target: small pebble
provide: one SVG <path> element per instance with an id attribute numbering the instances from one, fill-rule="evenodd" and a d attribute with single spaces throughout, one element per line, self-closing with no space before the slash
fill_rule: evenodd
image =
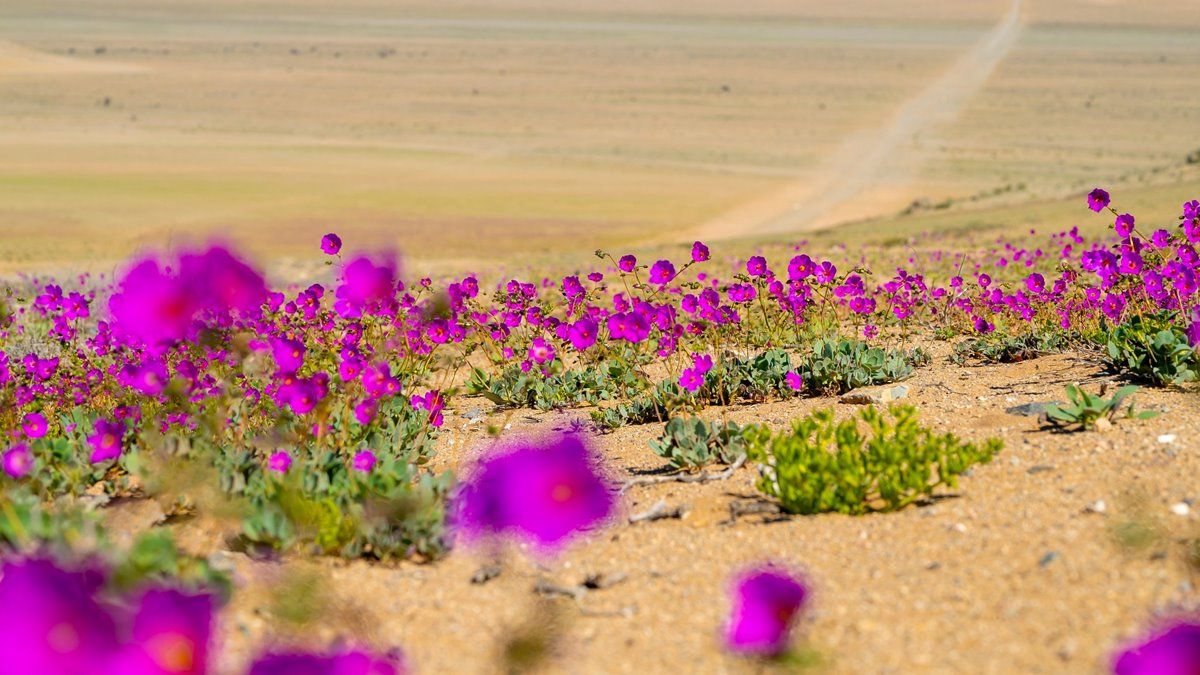
<path id="1" fill-rule="evenodd" d="M 1087 513 L 1105 514 L 1107 510 L 1106 502 L 1102 499 L 1100 499 L 1085 507 L 1084 512 Z"/>
<path id="2" fill-rule="evenodd" d="M 1170 509 L 1173 514 L 1180 516 L 1188 516 L 1190 512 L 1190 508 L 1188 504 L 1184 502 L 1181 502 L 1171 505 Z"/>
<path id="3" fill-rule="evenodd" d="M 1177 435 L 1173 434 L 1165 434 L 1157 436 L 1157 441 L 1162 444 L 1167 444 L 1175 442 L 1177 439 Z"/>

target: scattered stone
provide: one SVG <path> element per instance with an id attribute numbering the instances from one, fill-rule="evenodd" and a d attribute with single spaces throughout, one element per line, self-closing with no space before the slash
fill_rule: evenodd
<path id="1" fill-rule="evenodd" d="M 1058 559 L 1060 556 L 1057 551 L 1049 551 L 1041 557 L 1038 563 L 1040 567 L 1045 568 Z"/>
<path id="2" fill-rule="evenodd" d="M 880 405 L 906 398 L 911 390 L 910 386 L 905 384 L 892 385 L 894 386 L 858 389 L 848 392 L 839 398 L 839 403 L 848 404 L 868 405 L 873 404 Z"/>
<path id="3" fill-rule="evenodd" d="M 1179 516 L 1188 516 L 1190 513 L 1190 506 L 1185 502 L 1179 502 L 1170 506 L 1171 512 Z"/>
<path id="4" fill-rule="evenodd" d="M 587 575 L 581 585 L 585 588 L 593 590 L 599 590 L 606 589 L 621 583 L 628 579 L 628 574 L 621 572 L 609 574 L 600 573 Z"/>
<path id="5" fill-rule="evenodd" d="M 1107 506 L 1105 501 L 1102 499 L 1096 501 L 1084 508 L 1083 512 L 1088 513 L 1105 514 L 1107 510 Z"/>
<path id="6" fill-rule="evenodd" d="M 1114 427 L 1112 423 L 1107 417 L 1101 417 L 1095 421 L 1094 426 L 1095 431 L 1100 432 L 1105 432 L 1110 430 Z"/>
<path id="7" fill-rule="evenodd" d="M 1157 441 L 1162 444 L 1169 444 L 1174 442 L 1178 439 L 1176 434 L 1164 434 L 1157 437 Z"/>
<path id="8" fill-rule="evenodd" d="M 941 563 L 936 561 L 926 564 L 926 570 L 933 571 L 937 570 L 941 568 Z"/>
<path id="9" fill-rule="evenodd" d="M 1027 471 L 1028 474 L 1034 474 L 1053 471 L 1055 468 L 1054 466 L 1046 465 L 1037 465 L 1030 467 Z"/>
<path id="10" fill-rule="evenodd" d="M 566 587 L 542 580 L 538 580 L 533 589 L 536 594 L 544 596 L 563 596 L 571 598 L 577 601 L 583 598 L 587 593 L 587 588 L 580 586 Z"/>
<path id="11" fill-rule="evenodd" d="M 470 582 L 475 585 L 481 585 L 486 583 L 491 580 L 500 576 L 502 569 L 500 565 L 495 563 L 482 566 L 471 576 Z"/>
<path id="12" fill-rule="evenodd" d="M 647 522 L 664 519 L 681 519 L 686 513 L 687 509 L 687 505 L 680 505 L 673 507 L 669 507 L 665 499 L 659 501 L 645 511 L 629 516 L 628 521 L 630 523 Z"/>
<path id="13" fill-rule="evenodd" d="M 1036 417 L 1044 415 L 1049 407 L 1061 405 L 1060 402 L 1050 401 L 1052 402 L 1032 402 L 1010 407 L 1005 409 L 1006 413 L 1017 416 Z"/>

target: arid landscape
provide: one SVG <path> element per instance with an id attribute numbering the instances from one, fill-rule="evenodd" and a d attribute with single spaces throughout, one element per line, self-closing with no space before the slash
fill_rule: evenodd
<path id="1" fill-rule="evenodd" d="M 1200 668 L 1200 108 L 1200 9 L 1190 0 L 243 0 L 0 0 L 0 648 L 0 675 L 553 672 L 1082 673 L 1184 675 Z"/>

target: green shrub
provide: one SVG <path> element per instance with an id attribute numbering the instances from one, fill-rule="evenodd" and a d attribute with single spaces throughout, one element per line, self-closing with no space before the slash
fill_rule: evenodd
<path id="1" fill-rule="evenodd" d="M 786 383 L 786 376 L 792 369 L 790 356 L 785 350 L 773 349 L 753 356 L 726 358 L 707 374 L 705 387 L 700 392 L 701 397 L 712 402 L 728 404 L 741 400 L 760 402 L 773 397 L 786 397 L 795 393 Z"/>
<path id="2" fill-rule="evenodd" d="M 1175 312 L 1161 312 L 1153 315 L 1137 315 L 1112 330 L 1107 340 L 1108 366 L 1113 372 L 1125 374 L 1155 386 L 1164 386 L 1197 380 L 1200 369 L 1200 360 L 1195 349 L 1190 345 L 1183 327 L 1184 323 Z"/>
<path id="3" fill-rule="evenodd" d="M 603 430 L 610 430 L 629 425 L 635 425 L 666 421 L 671 417 L 672 413 L 694 409 L 699 404 L 672 380 L 661 381 L 650 393 L 634 397 L 626 403 L 591 411 L 590 418 L 596 427 Z"/>
<path id="4" fill-rule="evenodd" d="M 1013 363 L 1040 357 L 1047 354 L 1061 352 L 1067 347 L 1068 341 L 1066 334 L 1060 332 L 1038 333 L 1034 332 L 1016 335 L 995 333 L 972 337 L 957 344 L 951 357 L 952 361 L 960 365 L 973 361 L 991 364 L 1000 363 Z"/>
<path id="5" fill-rule="evenodd" d="M 493 376 L 479 368 L 473 368 L 466 388 L 468 394 L 483 396 L 497 405 L 512 407 L 524 407 L 546 410 L 563 408 L 584 404 L 593 404 L 633 394 L 642 387 L 642 381 L 635 371 L 618 361 L 611 361 L 579 370 L 564 370 L 561 361 L 555 361 L 549 376 L 535 370 L 524 372 L 519 365 L 511 365 Z"/>
<path id="6" fill-rule="evenodd" d="M 957 477 L 975 464 L 989 462 L 1003 446 L 997 438 L 978 445 L 963 442 L 951 434 L 938 434 L 917 424 L 915 407 L 898 405 L 888 414 L 869 406 L 856 417 L 835 423 L 832 409 L 821 410 L 795 423 L 791 431 L 775 435 L 763 426 L 747 432 L 748 457 L 762 465 L 758 489 L 778 500 L 785 512 L 801 514 L 836 512 L 850 514 L 897 510 L 932 494 L 940 485 L 955 487 Z M 864 435 L 860 428 L 860 419 L 870 433 Z"/>
<path id="7" fill-rule="evenodd" d="M 742 428 L 735 423 L 710 422 L 694 417 L 676 417 L 666 423 L 662 437 L 648 442 L 655 453 L 668 460 L 671 466 L 680 469 L 701 469 L 713 463 L 731 464 L 746 453 Z"/>
<path id="8" fill-rule="evenodd" d="M 929 356 L 921 349 L 906 350 L 887 350 L 855 340 L 839 339 L 821 339 L 814 343 L 812 351 L 802 362 L 798 369 L 806 388 L 812 393 L 839 394 L 860 387 L 892 383 L 908 378 L 915 367 L 929 362 Z"/>
<path id="9" fill-rule="evenodd" d="M 1123 411 L 1125 418 L 1147 419 L 1157 416 L 1157 411 L 1149 410 L 1135 412 L 1131 396 L 1139 389 L 1135 384 L 1119 388 L 1111 398 L 1105 398 L 1103 388 L 1099 395 L 1090 394 L 1075 384 L 1066 386 L 1066 393 L 1069 403 L 1061 406 L 1055 405 L 1048 406 L 1045 412 L 1047 420 L 1053 425 L 1065 429 L 1076 428 L 1080 430 L 1094 429 L 1101 420 L 1106 420 L 1107 425 L 1114 423 Z M 1122 410 L 1122 406 L 1127 400 L 1129 405 Z"/>

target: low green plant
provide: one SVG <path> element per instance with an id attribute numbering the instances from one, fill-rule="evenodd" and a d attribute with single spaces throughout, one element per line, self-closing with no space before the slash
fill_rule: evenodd
<path id="1" fill-rule="evenodd" d="M 168 529 L 156 528 L 140 533 L 128 549 L 119 549 L 108 535 L 95 511 L 65 500 L 55 504 L 47 504 L 24 488 L 10 488 L 0 495 L 0 555 L 28 555 L 49 556 L 59 560 L 91 561 L 98 558 L 110 564 L 111 574 L 106 577 L 106 583 L 116 590 L 127 590 L 161 583 L 220 592 L 221 597 L 228 598 L 232 587 L 227 575 L 211 566 L 206 559 L 187 554 L 180 550 Z"/>
<path id="2" fill-rule="evenodd" d="M 1081 430 L 1094 429 L 1105 420 L 1104 424 L 1113 424 L 1120 418 L 1148 419 L 1157 416 L 1158 412 L 1153 410 L 1135 411 L 1132 396 L 1140 388 L 1135 385 L 1129 385 L 1119 388 L 1112 397 L 1106 397 L 1104 387 L 1097 396 L 1086 392 L 1076 384 L 1066 385 L 1065 392 L 1069 403 L 1062 405 L 1050 405 L 1045 410 L 1046 418 L 1051 425 L 1061 428 Z"/>
<path id="3" fill-rule="evenodd" d="M 483 396 L 497 405 L 509 407 L 524 407 L 546 410 L 562 408 L 585 404 L 592 404 L 634 394 L 643 384 L 635 371 L 619 361 L 610 361 L 578 370 L 564 369 L 562 361 L 556 361 L 550 366 L 551 374 L 547 375 L 537 370 L 523 371 L 519 365 L 512 365 L 493 375 L 479 368 L 473 368 L 466 389 L 468 394 Z"/>
<path id="4" fill-rule="evenodd" d="M 714 463 L 730 464 L 745 455 L 745 443 L 742 429 L 737 423 L 717 421 L 711 422 L 694 417 L 675 417 L 666 423 L 663 434 L 657 439 L 651 440 L 649 444 L 656 454 L 668 460 L 673 468 L 694 470 L 703 468 Z"/>
<path id="5" fill-rule="evenodd" d="M 1068 342 L 1066 334 L 1059 332 L 1032 332 L 1015 335 L 996 333 L 969 338 L 957 344 L 951 357 L 954 363 L 961 365 L 971 362 L 977 362 L 990 364 L 1019 362 L 1062 351 L 1067 347 Z"/>
<path id="6" fill-rule="evenodd" d="M 1133 316 L 1127 321 L 1116 327 L 1109 333 L 1107 343 L 1107 366 L 1114 372 L 1125 374 L 1154 386 L 1176 385 L 1196 380 L 1200 375 L 1200 357 L 1190 343 L 1183 327 L 1184 323 L 1175 312 L 1161 312 L 1154 314 Z"/>
<path id="7" fill-rule="evenodd" d="M 699 392 L 704 399 L 723 404 L 728 404 L 741 400 L 759 402 L 774 397 L 786 397 L 795 393 L 787 384 L 786 376 L 792 369 L 790 355 L 782 349 L 772 349 L 752 356 L 726 358 L 707 374 L 705 387 Z"/>
<path id="8" fill-rule="evenodd" d="M 590 418 L 596 427 L 603 430 L 611 430 L 625 426 L 667 421 L 674 413 L 690 410 L 698 406 L 700 402 L 692 397 L 673 381 L 666 380 L 661 382 L 649 393 L 634 397 L 627 402 L 591 411 Z"/>
<path id="9" fill-rule="evenodd" d="M 805 357 L 798 369 L 805 385 L 813 393 L 838 394 L 860 387 L 884 384 L 900 381 L 911 376 L 914 368 L 929 362 L 929 356 L 922 350 L 887 350 L 856 340 L 824 338 L 816 341 L 810 354 Z"/>
<path id="10" fill-rule="evenodd" d="M 748 457 L 760 465 L 759 490 L 778 501 L 785 512 L 800 514 L 831 512 L 858 514 L 876 511 L 894 511 L 932 495 L 939 486 L 956 487 L 957 477 L 976 464 L 989 462 L 1003 448 L 1000 439 L 990 439 L 978 445 L 962 441 L 952 434 L 938 434 L 918 424 L 916 408 L 896 405 L 889 414 L 868 406 L 859 415 L 837 423 L 831 409 L 820 410 L 794 423 L 790 431 L 775 434 L 765 427 L 756 427 L 746 433 Z"/>

